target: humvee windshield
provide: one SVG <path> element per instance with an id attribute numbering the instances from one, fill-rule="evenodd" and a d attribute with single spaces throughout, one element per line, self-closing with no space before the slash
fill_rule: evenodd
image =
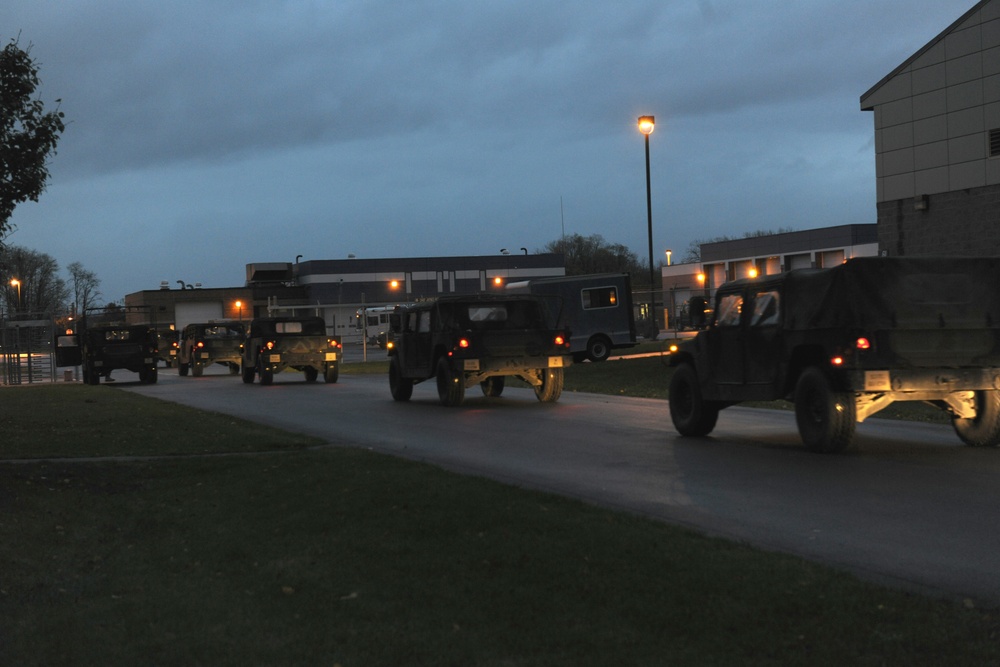
<path id="1" fill-rule="evenodd" d="M 538 303 L 531 301 L 522 302 L 489 303 L 473 304 L 461 307 L 458 316 L 460 326 L 469 329 L 519 329 L 532 328 L 545 325 Z"/>
<path id="2" fill-rule="evenodd" d="M 321 321 L 311 321 L 288 321 L 275 323 L 275 332 L 281 334 L 325 335 L 325 324 Z"/>
<path id="3" fill-rule="evenodd" d="M 237 326 L 219 325 L 204 327 L 204 337 L 208 339 L 224 339 L 241 338 L 243 335 L 242 327 Z"/>

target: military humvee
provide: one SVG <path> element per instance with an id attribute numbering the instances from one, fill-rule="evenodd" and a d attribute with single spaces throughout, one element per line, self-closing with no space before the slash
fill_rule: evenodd
<path id="1" fill-rule="evenodd" d="M 193 377 L 201 377 L 205 368 L 216 363 L 227 366 L 232 375 L 240 373 L 245 333 L 242 323 L 230 322 L 189 323 L 183 330 L 180 337 L 176 359 L 179 375 L 187 377 L 189 369 Z"/>
<path id="2" fill-rule="evenodd" d="M 155 330 L 145 325 L 115 326 L 90 327 L 86 329 L 82 337 L 82 373 L 84 381 L 93 385 L 98 384 L 101 376 L 110 379 L 112 370 L 123 369 L 138 373 L 140 381 L 144 383 L 155 383 L 157 379 L 157 338 Z"/>
<path id="3" fill-rule="evenodd" d="M 157 330 L 148 321 L 150 316 L 147 307 L 126 307 L 113 310 L 106 309 L 89 309 L 79 321 L 77 333 L 58 336 L 57 364 L 61 366 L 81 366 L 84 383 L 98 385 L 102 376 L 110 382 L 113 370 L 123 369 L 138 373 L 142 383 L 155 383 L 157 379 L 157 365 L 159 357 Z"/>
<path id="4" fill-rule="evenodd" d="M 718 288 L 708 328 L 678 345 L 669 362 L 675 368 L 670 387 L 669 411 L 676 430 L 684 436 L 705 436 L 714 429 L 721 409 L 744 401 L 793 400 L 799 433 L 806 447 L 822 452 L 839 452 L 852 443 L 856 424 L 896 401 L 923 401 L 948 412 L 958 437 L 969 446 L 998 446 L 1000 437 L 1000 258 L 901 258 L 869 257 L 852 259 L 833 268 L 793 270 L 782 274 L 733 281 Z"/>
<path id="5" fill-rule="evenodd" d="M 569 331 L 556 329 L 542 299 L 534 296 L 479 295 L 446 297 L 397 308 L 390 318 L 389 379 L 391 394 L 396 401 L 409 401 L 415 384 L 434 378 L 441 404 L 454 407 L 463 403 L 465 390 L 478 384 L 486 396 L 501 396 L 507 377 L 517 377 L 533 387 L 539 402 L 555 402 L 561 394 L 564 380 L 563 369 L 572 364 Z"/>
<path id="6" fill-rule="evenodd" d="M 253 384 L 255 376 L 259 376 L 261 385 L 271 385 L 275 374 L 288 369 L 303 371 L 306 382 L 314 382 L 321 373 L 326 383 L 334 383 L 338 381 L 342 347 L 339 337 L 327 336 L 325 321 L 320 317 L 302 317 L 270 317 L 256 318 L 251 321 L 243 347 L 242 364 L 242 378 L 245 383 Z"/>

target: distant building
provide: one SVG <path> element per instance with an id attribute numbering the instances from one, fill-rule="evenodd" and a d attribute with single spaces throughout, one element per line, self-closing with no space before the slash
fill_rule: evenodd
<path id="1" fill-rule="evenodd" d="M 349 339 L 361 337 L 358 316 L 362 308 L 381 307 L 453 293 L 465 294 L 499 290 L 506 282 L 565 275 L 564 255 L 551 253 L 527 254 L 503 254 L 479 256 L 321 260 L 246 264 L 246 284 L 241 287 L 210 288 L 181 284 L 181 289 L 172 289 L 168 281 L 163 282 L 160 289 L 136 292 L 125 296 L 125 305 L 146 307 L 158 328 L 180 330 L 187 323 L 217 319 L 249 320 L 256 316 L 296 313 L 323 316 L 330 333 Z"/>
<path id="2" fill-rule="evenodd" d="M 874 114 L 877 191 L 877 218 L 879 247 L 891 255 L 1000 255 L 1000 0 L 982 0 L 860 97 L 860 108 Z"/>
<path id="3" fill-rule="evenodd" d="M 834 266 L 854 257 L 873 256 L 879 253 L 877 224 L 852 224 L 809 230 L 805 230 L 707 243 L 700 245 L 701 262 L 664 266 L 661 270 L 668 324 L 672 327 L 685 313 L 685 307 L 691 297 L 702 296 L 711 299 L 716 289 L 725 282 L 754 275 L 767 275 L 798 268 L 818 268 Z"/>

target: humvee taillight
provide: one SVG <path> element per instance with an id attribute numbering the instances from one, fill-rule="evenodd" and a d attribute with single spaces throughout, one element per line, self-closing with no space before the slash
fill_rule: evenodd
<path id="1" fill-rule="evenodd" d="M 564 346 L 565 344 L 565 340 L 564 336 L 560 335 L 557 335 L 554 340 L 556 345 L 559 346 Z"/>
<path id="2" fill-rule="evenodd" d="M 859 337 L 856 342 L 856 348 L 860 350 L 865 350 L 870 349 L 871 345 L 870 340 L 864 337 Z"/>
<path id="3" fill-rule="evenodd" d="M 463 348 L 467 348 L 471 345 L 470 344 L 469 340 L 465 338 L 461 338 L 458 342 L 458 347 Z"/>

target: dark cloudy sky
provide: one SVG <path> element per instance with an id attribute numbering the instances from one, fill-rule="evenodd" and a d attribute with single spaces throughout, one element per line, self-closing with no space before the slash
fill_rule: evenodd
<path id="1" fill-rule="evenodd" d="M 763 229 L 800 229 L 876 221 L 873 118 L 858 108 L 861 95 L 975 4 L 973 0 L 522 0 L 503 1 L 215 0 L 152 2 L 129 0 L 4 0 L 0 5 L 0 39 L 18 38 L 40 65 L 42 100 L 61 99 L 69 124 L 51 164 L 51 181 L 40 202 L 18 206 L 8 243 L 50 254 L 63 267 L 76 260 L 99 276 L 105 301 L 180 280 L 216 287 L 243 285 L 246 263 L 334 258 L 497 254 L 501 248 L 538 250 L 565 233 L 600 234 L 646 258 L 645 162 L 637 116 L 654 114 L 658 124 L 650 140 L 654 237 L 657 261 L 669 247 L 677 258 L 693 241 Z"/>

